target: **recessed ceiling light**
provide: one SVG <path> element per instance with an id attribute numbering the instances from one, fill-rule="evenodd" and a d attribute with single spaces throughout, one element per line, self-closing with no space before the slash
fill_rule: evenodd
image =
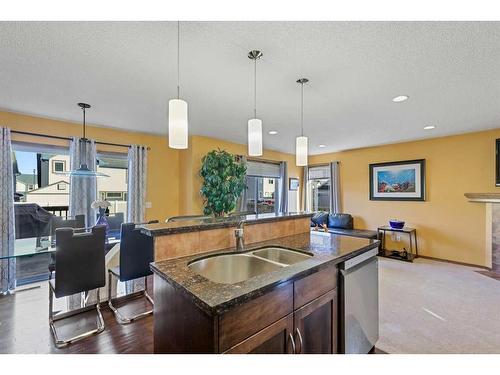
<path id="1" fill-rule="evenodd" d="M 432 125 L 427 125 L 429 126 L 425 126 L 424 129 L 425 130 L 431 130 L 436 128 L 436 126 Z"/>
<path id="2" fill-rule="evenodd" d="M 274 130 L 273 130 L 269 131 L 270 136 L 271 135 L 275 135 L 279 133 L 278 132 Z"/>
<path id="3" fill-rule="evenodd" d="M 324 148 L 327 146 L 325 144 L 321 144 L 317 146 L 320 148 Z"/>
<path id="4" fill-rule="evenodd" d="M 407 100 L 408 100 L 409 96 L 405 95 L 399 95 L 401 96 L 397 96 L 392 99 L 393 102 L 403 102 Z"/>

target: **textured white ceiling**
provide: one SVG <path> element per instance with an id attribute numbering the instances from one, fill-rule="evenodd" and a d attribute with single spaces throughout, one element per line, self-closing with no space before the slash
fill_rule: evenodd
<path id="1" fill-rule="evenodd" d="M 265 55 L 258 65 L 258 115 L 263 121 L 265 133 L 264 148 L 294 152 L 294 138 L 300 131 L 300 90 L 295 81 L 302 76 L 311 79 L 305 90 L 305 132 L 310 138 L 310 150 L 313 154 L 500 127 L 500 22 L 181 22 L 181 96 L 189 102 L 189 132 L 246 144 L 246 122 L 253 114 L 253 65 L 246 55 L 250 49 L 261 49 Z M 0 22 L 0 108 L 78 122 L 82 117 L 76 102 L 85 101 L 93 105 L 87 116 L 89 123 L 137 131 L 167 134 L 167 100 L 176 95 L 176 22 Z M 410 95 L 410 100 L 394 104 L 390 99 L 401 94 Z M 423 130 L 424 125 L 436 125 L 432 132 Z M 266 133 L 272 128 L 280 133 L 272 137 Z M 318 144 L 327 144 L 326 148 L 317 148 Z"/>

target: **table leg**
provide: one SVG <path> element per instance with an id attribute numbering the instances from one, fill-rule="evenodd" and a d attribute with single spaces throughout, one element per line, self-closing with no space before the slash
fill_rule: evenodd
<path id="1" fill-rule="evenodd" d="M 415 247 L 416 253 L 416 257 L 418 257 L 418 246 L 417 241 L 416 230 L 412 233 L 414 233 Z"/>
<path id="2" fill-rule="evenodd" d="M 409 233 L 409 237 L 410 251 L 410 260 L 412 260 L 413 252 L 412 236 L 412 233 Z"/>

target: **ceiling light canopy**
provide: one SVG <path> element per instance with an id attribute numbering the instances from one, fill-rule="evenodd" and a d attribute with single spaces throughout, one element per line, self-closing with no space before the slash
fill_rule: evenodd
<path id="1" fill-rule="evenodd" d="M 271 135 L 275 135 L 279 133 L 278 132 L 274 130 L 273 130 L 269 131 L 270 136 Z"/>
<path id="2" fill-rule="evenodd" d="M 427 125 L 429 126 L 425 126 L 424 129 L 425 130 L 431 130 L 436 128 L 436 126 L 432 125 Z"/>
<path id="3" fill-rule="evenodd" d="M 303 114 L 304 104 L 304 84 L 310 81 L 306 78 L 301 78 L 295 81 L 301 85 L 301 135 L 296 138 L 296 166 L 307 166 L 308 162 L 308 138 L 304 135 L 303 126 L 304 112 Z"/>
<path id="4" fill-rule="evenodd" d="M 56 173 L 62 175 L 82 177 L 109 177 L 109 175 L 100 172 L 94 171 L 89 168 L 86 160 L 82 160 L 79 168 L 72 170 L 68 172 L 62 172 Z M 83 115 L 83 137 L 79 141 L 80 153 L 85 159 L 87 154 L 87 145 L 90 141 L 86 137 L 86 109 L 92 108 L 90 104 L 84 103 L 78 103 L 77 105 L 82 109 Z"/>
<path id="5" fill-rule="evenodd" d="M 248 120 L 248 156 L 262 156 L 263 152 L 262 120 L 258 119 L 257 116 L 256 104 L 257 98 L 257 62 L 263 55 L 261 51 L 253 50 L 248 53 L 248 58 L 254 61 L 254 117 Z"/>
<path id="6" fill-rule="evenodd" d="M 403 102 L 409 99 L 409 96 L 405 95 L 400 95 L 395 97 L 391 100 L 394 102 Z"/>
<path id="7" fill-rule="evenodd" d="M 168 131 L 169 147 L 176 149 L 188 149 L 188 103 L 180 98 L 180 23 L 178 20 L 177 27 L 177 98 L 169 100 L 169 108 Z"/>

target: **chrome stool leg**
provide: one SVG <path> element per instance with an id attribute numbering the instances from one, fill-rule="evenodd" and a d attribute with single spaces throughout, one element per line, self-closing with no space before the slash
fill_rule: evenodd
<path id="1" fill-rule="evenodd" d="M 133 316 L 123 316 L 116 307 L 112 305 L 113 299 L 111 293 L 111 287 L 114 274 L 108 269 L 108 305 L 112 312 L 113 312 L 118 323 L 124 325 L 131 323 L 136 320 L 140 319 L 153 314 L 153 309 L 143 312 Z M 143 295 L 152 306 L 154 306 L 154 302 L 147 292 L 147 275 L 145 278 L 145 288 L 142 292 Z"/>
<path id="2" fill-rule="evenodd" d="M 100 308 L 100 296 L 99 289 L 97 289 L 97 303 L 95 307 L 96 309 L 98 319 L 96 328 L 73 337 L 65 340 L 59 338 L 54 322 L 64 319 L 68 317 L 77 315 L 83 312 L 88 311 L 94 307 L 80 309 L 72 311 L 62 314 L 59 316 L 54 316 L 53 309 L 53 301 L 54 297 L 53 292 L 52 285 L 49 284 L 49 324 L 54 340 L 55 346 L 58 348 L 62 348 L 74 342 L 102 332 L 105 328 L 104 320 L 103 319 Z"/>

